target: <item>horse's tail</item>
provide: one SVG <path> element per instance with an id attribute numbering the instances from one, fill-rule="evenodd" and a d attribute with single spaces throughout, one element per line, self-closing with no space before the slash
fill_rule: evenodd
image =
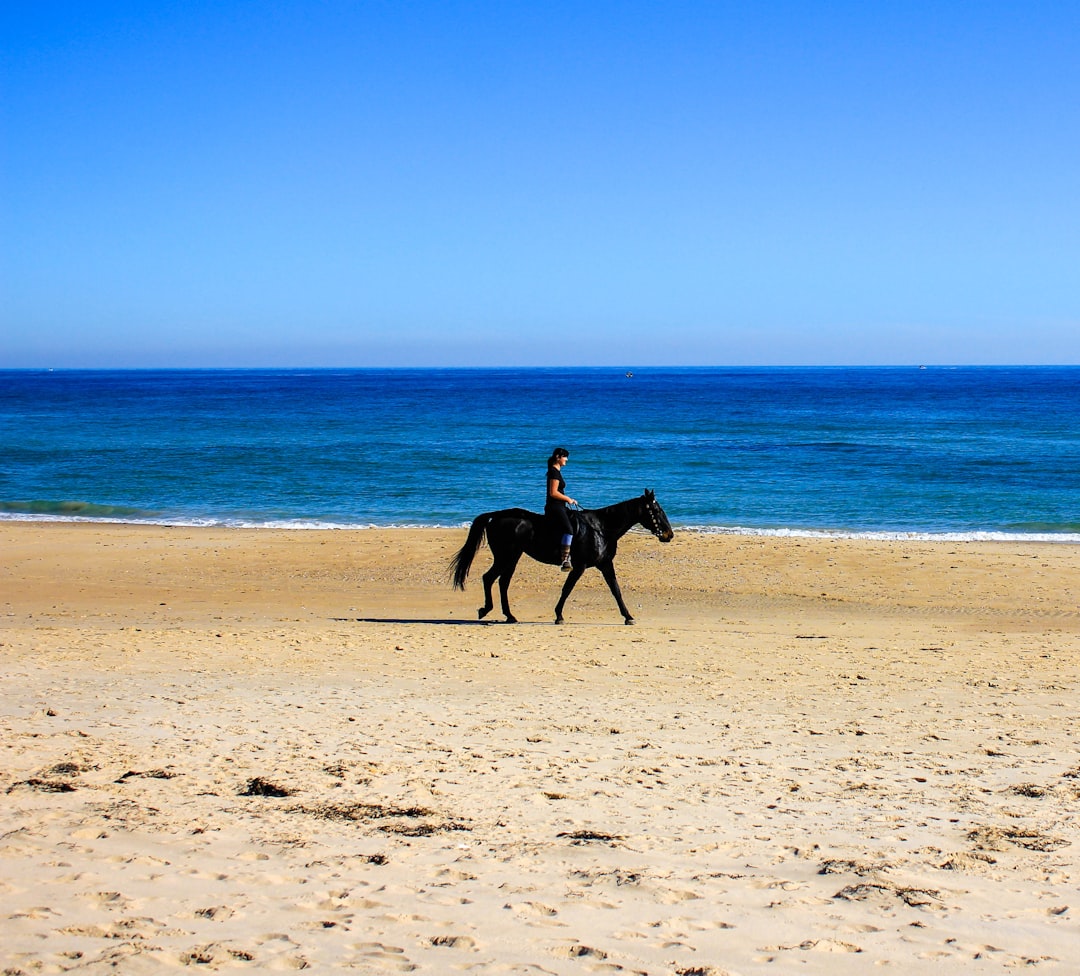
<path id="1" fill-rule="evenodd" d="M 484 534 L 493 513 L 484 513 L 474 519 L 465 543 L 452 559 L 449 567 L 454 588 L 464 590 L 473 560 L 483 540 Z"/>

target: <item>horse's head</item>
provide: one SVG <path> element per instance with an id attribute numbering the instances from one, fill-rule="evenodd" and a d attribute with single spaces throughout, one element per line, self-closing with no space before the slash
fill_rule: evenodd
<path id="1" fill-rule="evenodd" d="M 656 501 L 654 491 L 646 489 L 642 498 L 642 509 L 641 524 L 650 531 L 662 542 L 666 543 L 672 540 L 674 533 L 666 514 L 660 504 Z"/>

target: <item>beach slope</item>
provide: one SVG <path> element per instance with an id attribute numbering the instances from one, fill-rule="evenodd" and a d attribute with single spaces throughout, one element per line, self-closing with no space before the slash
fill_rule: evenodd
<path id="1" fill-rule="evenodd" d="M 551 623 L 562 574 L 523 560 L 510 594 L 519 625 L 477 621 L 484 550 L 464 594 L 448 587 L 446 568 L 465 533 L 442 530 L 284 531 L 4 521 L 0 526 L 0 967 L 6 972 L 154 973 L 184 965 L 252 971 L 334 967 L 362 972 L 742 974 L 788 972 L 863 974 L 878 966 L 905 973 L 1075 972 L 1080 896 L 1080 546 L 680 535 L 667 547 L 636 532 L 623 540 L 616 566 L 637 626 L 626 628 L 599 574 L 588 572 L 568 603 L 564 627 Z"/>

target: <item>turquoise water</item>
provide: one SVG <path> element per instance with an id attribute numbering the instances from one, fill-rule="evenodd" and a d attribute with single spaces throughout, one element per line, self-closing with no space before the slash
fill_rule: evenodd
<path id="1" fill-rule="evenodd" d="M 0 519 L 88 519 L 261 526 L 462 525 L 482 511 L 513 506 L 542 510 L 545 461 L 555 445 L 569 448 L 568 491 L 587 507 L 604 506 L 653 488 L 675 527 L 727 531 L 1044 538 L 1080 542 L 1080 367 L 633 369 L 551 369 L 52 371 L 0 371 Z"/>

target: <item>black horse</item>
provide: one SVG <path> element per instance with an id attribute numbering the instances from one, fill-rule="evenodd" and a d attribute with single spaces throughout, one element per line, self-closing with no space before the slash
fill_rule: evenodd
<path id="1" fill-rule="evenodd" d="M 451 561 L 450 568 L 454 587 L 463 590 L 473 561 L 485 534 L 494 559 L 492 567 L 484 574 L 485 605 L 477 612 L 481 620 L 493 609 L 492 584 L 499 579 L 502 609 L 508 623 L 517 623 L 508 604 L 508 589 L 518 562 L 523 553 L 540 562 L 555 565 L 560 564 L 560 529 L 542 515 L 518 508 L 480 514 L 473 522 L 466 542 Z M 674 534 L 667 517 L 651 490 L 646 489 L 643 495 L 602 509 L 570 512 L 575 529 L 571 551 L 573 568 L 568 575 L 555 610 L 555 623 L 563 623 L 562 612 L 567 599 L 586 568 L 597 567 L 601 572 L 627 624 L 635 622 L 624 602 L 613 565 L 619 539 L 634 525 L 640 524 L 666 544 Z"/>

